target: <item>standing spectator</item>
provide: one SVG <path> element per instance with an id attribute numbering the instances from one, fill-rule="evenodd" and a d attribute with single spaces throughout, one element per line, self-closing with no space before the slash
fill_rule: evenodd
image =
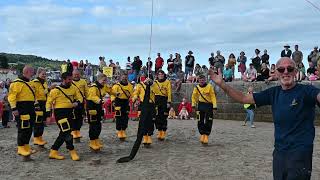
<path id="1" fill-rule="evenodd" d="M 281 57 L 289 57 L 290 58 L 292 54 L 292 52 L 289 48 L 291 47 L 287 44 L 285 45 L 284 46 L 285 49 L 281 52 Z"/>
<path id="2" fill-rule="evenodd" d="M 244 108 L 245 108 L 247 113 L 246 118 L 244 122 L 243 126 L 246 126 L 247 121 L 249 120 L 251 128 L 255 128 L 255 125 L 253 124 L 254 118 L 254 114 L 255 104 L 244 104 Z M 248 93 L 246 94 L 253 94 L 253 87 L 249 87 L 248 89 Z"/>
<path id="3" fill-rule="evenodd" d="M 246 70 L 246 65 L 247 57 L 246 57 L 244 52 L 243 51 L 239 54 L 241 55 L 237 58 L 237 62 L 239 62 L 238 68 L 238 72 L 242 73 L 241 74 L 242 77 L 243 75 Z"/>
<path id="4" fill-rule="evenodd" d="M 188 74 L 190 74 L 191 71 L 191 74 L 193 74 L 195 59 L 193 55 L 192 56 L 193 52 L 191 51 L 189 51 L 187 56 L 185 58 L 185 72 L 186 78 Z"/>
<path id="5" fill-rule="evenodd" d="M 147 70 L 147 76 L 151 79 L 153 80 L 154 79 L 152 69 L 153 64 L 150 57 L 148 57 L 148 60 L 146 64 Z"/>
<path id="6" fill-rule="evenodd" d="M 292 57 L 293 60 L 295 61 L 296 65 L 300 64 L 303 60 L 303 54 L 300 50 L 299 52 L 299 46 L 297 45 L 295 45 L 295 52 L 293 52 Z"/>
<path id="7" fill-rule="evenodd" d="M 127 57 L 126 70 L 128 71 L 132 69 L 132 64 L 130 58 L 130 56 Z"/>
<path id="8" fill-rule="evenodd" d="M 181 55 L 178 53 L 175 54 L 174 65 L 174 72 L 177 73 L 179 68 L 183 69 L 182 68 L 182 62 Z"/>
<path id="9" fill-rule="evenodd" d="M 231 82 L 233 79 L 233 74 L 232 70 L 227 63 L 225 66 L 225 69 L 223 71 L 223 78 L 225 82 Z"/>
<path id="10" fill-rule="evenodd" d="M 270 58 L 266 49 L 265 48 L 264 53 L 261 57 L 262 64 L 263 63 L 265 63 L 269 68 L 269 58 Z"/>
<path id="11" fill-rule="evenodd" d="M 266 64 L 264 63 L 262 63 L 261 67 L 261 71 L 260 73 L 257 77 L 257 81 L 265 81 L 269 79 L 269 75 L 270 71 Z"/>
<path id="12" fill-rule="evenodd" d="M 212 51 L 211 56 L 208 60 L 210 67 L 210 69 L 213 69 L 215 61 L 214 53 Z"/>
<path id="13" fill-rule="evenodd" d="M 111 58 L 109 61 L 109 65 L 107 66 L 112 67 L 113 71 L 113 75 L 115 75 L 115 72 L 116 66 L 113 61 Z"/>
<path id="14" fill-rule="evenodd" d="M 224 56 L 222 56 L 220 51 L 219 50 L 215 53 L 217 53 L 217 56 L 215 58 L 214 66 L 218 68 L 220 68 L 221 72 L 223 72 L 224 64 L 225 64 L 225 60 Z"/>
<path id="15" fill-rule="evenodd" d="M 163 58 L 162 58 L 160 53 L 157 53 L 157 57 L 155 61 L 155 72 L 156 74 L 158 70 L 162 69 L 163 65 L 164 65 L 164 61 Z"/>
<path id="16" fill-rule="evenodd" d="M 78 65 L 78 67 L 77 67 L 81 75 L 85 74 L 84 73 L 85 65 L 83 61 L 84 60 L 80 60 L 80 63 Z"/>
<path id="17" fill-rule="evenodd" d="M 73 66 L 69 59 L 67 61 L 67 72 L 68 74 L 72 74 L 73 70 Z"/>
<path id="18" fill-rule="evenodd" d="M 232 52 L 229 56 L 228 62 L 228 66 L 232 71 L 232 75 L 234 78 L 234 71 L 236 63 L 236 59 L 234 54 Z"/>
<path id="19" fill-rule="evenodd" d="M 297 69 L 298 71 L 296 75 L 296 81 L 300 82 L 305 79 L 305 71 L 306 71 L 303 63 L 301 62 L 297 65 Z"/>
<path id="20" fill-rule="evenodd" d="M 142 62 L 139 58 L 139 56 L 137 56 L 134 58 L 134 62 L 132 64 L 132 69 L 133 69 L 135 74 L 136 74 L 137 77 L 139 73 L 142 66 Z"/>
<path id="21" fill-rule="evenodd" d="M 92 82 L 93 80 L 92 75 L 93 77 L 93 69 L 91 64 L 89 63 L 88 63 L 86 68 L 85 71 L 85 78 L 88 80 Z"/>
<path id="22" fill-rule="evenodd" d="M 5 101 L 9 102 L 7 100 L 8 91 L 5 87 L 5 83 L 2 81 L 0 81 L 0 120 L 2 120 L 2 125 L 0 125 L 0 128 L 4 127 L 3 128 L 7 127 L 7 123 L 9 118 L 8 115 L 9 115 L 9 111 L 7 112 L 5 112 L 6 105 Z"/>
<path id="23" fill-rule="evenodd" d="M 255 49 L 255 56 L 254 56 L 251 58 L 252 62 L 252 63 L 254 67 L 257 72 L 260 72 L 261 66 L 261 62 L 260 51 L 259 49 Z"/>
<path id="24" fill-rule="evenodd" d="M 289 58 L 282 58 L 277 62 L 276 73 L 279 78 L 280 85 L 268 88 L 262 92 L 244 95 L 239 91 L 226 84 L 222 79 L 221 74 L 217 75 L 212 73 L 212 80 L 229 96 L 236 101 L 243 104 L 256 104 L 258 107 L 266 105 L 271 105 L 274 125 L 274 138 L 273 167 L 273 179 L 278 180 L 286 179 L 307 180 L 311 179 L 313 153 L 314 151 L 315 127 L 314 123 L 315 119 L 315 106 L 320 104 L 320 93 L 319 89 L 311 85 L 297 84 L 294 80 L 296 73 L 295 65 L 294 61 Z"/>
<path id="25" fill-rule="evenodd" d="M 84 71 L 85 71 L 87 66 L 88 66 L 89 63 L 87 59 L 85 61 L 84 67 Z"/>
<path id="26" fill-rule="evenodd" d="M 10 111 L 11 113 L 10 106 L 8 100 L 8 96 L 6 95 L 3 100 L 2 102 L 3 104 L 2 122 L 3 129 L 4 128 L 10 128 L 10 126 L 8 124 L 10 116 Z"/>
<path id="27" fill-rule="evenodd" d="M 170 54 L 169 59 L 167 61 L 167 68 L 168 72 L 170 68 L 171 70 L 171 68 L 174 69 L 174 61 L 173 56 L 174 55 Z"/>
<path id="28" fill-rule="evenodd" d="M 0 81 L 0 101 L 3 101 L 4 97 L 7 96 L 8 92 L 7 88 L 5 87 L 5 83 L 2 81 Z"/>
<path id="29" fill-rule="evenodd" d="M 318 48 L 319 47 L 315 46 L 313 51 L 312 51 L 308 57 L 308 62 L 312 62 L 314 67 L 316 67 L 318 64 L 319 59 L 320 61 L 320 51 L 319 53 Z"/>
<path id="30" fill-rule="evenodd" d="M 101 73 L 103 71 L 103 67 L 107 66 L 105 60 L 105 58 L 101 56 L 99 58 L 99 69 Z"/>
<path id="31" fill-rule="evenodd" d="M 254 67 L 252 63 L 250 63 L 250 67 L 246 70 L 242 78 L 244 81 L 248 81 L 251 82 L 256 80 L 257 75 L 257 71 Z"/>

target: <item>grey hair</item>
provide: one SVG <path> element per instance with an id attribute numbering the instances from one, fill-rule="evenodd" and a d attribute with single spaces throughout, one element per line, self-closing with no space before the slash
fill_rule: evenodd
<path id="1" fill-rule="evenodd" d="M 288 57 L 283 57 L 279 59 L 276 64 L 276 67 L 280 67 L 278 66 L 284 61 L 290 61 L 291 64 L 295 67 L 296 67 L 296 65 L 295 61 Z"/>
<path id="2" fill-rule="evenodd" d="M 39 67 L 37 70 L 36 76 L 38 77 L 40 73 L 45 72 L 46 72 L 46 69 L 42 67 Z"/>
<path id="3" fill-rule="evenodd" d="M 102 79 L 107 77 L 105 74 L 101 73 L 97 75 L 97 79 L 98 81 Z"/>

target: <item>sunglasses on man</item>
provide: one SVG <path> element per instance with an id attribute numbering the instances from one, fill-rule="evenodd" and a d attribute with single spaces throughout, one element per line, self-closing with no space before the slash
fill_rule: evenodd
<path id="1" fill-rule="evenodd" d="M 296 69 L 294 67 L 290 66 L 286 67 L 281 67 L 277 68 L 277 71 L 280 73 L 284 73 L 285 71 L 286 68 L 287 70 L 287 72 L 290 73 L 294 71 Z"/>

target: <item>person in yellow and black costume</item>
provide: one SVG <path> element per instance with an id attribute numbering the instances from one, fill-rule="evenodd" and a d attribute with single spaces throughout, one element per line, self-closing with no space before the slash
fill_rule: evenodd
<path id="1" fill-rule="evenodd" d="M 152 140 L 151 136 L 153 135 L 154 129 L 155 109 L 155 95 L 154 91 L 155 89 L 155 85 L 153 84 L 152 83 L 150 79 L 146 79 L 143 83 L 140 78 L 140 82 L 137 84 L 133 93 L 132 101 L 135 102 L 139 97 L 141 104 L 140 102 L 139 108 L 141 112 L 144 111 L 144 112 L 150 120 L 145 123 L 144 126 L 145 128 L 143 136 L 143 144 L 146 145 L 150 145 L 152 144 Z M 147 82 L 149 87 L 150 86 L 150 95 L 148 102 L 144 102 L 145 92 L 146 92 L 147 84 L 146 84 Z M 140 116 L 141 118 L 141 113 Z"/>
<path id="2" fill-rule="evenodd" d="M 47 113 L 49 114 L 51 110 L 53 104 L 53 110 L 57 124 L 60 130 L 59 135 L 52 146 L 50 151 L 49 158 L 61 160 L 65 158 L 63 157 L 65 156 L 59 155 L 58 151 L 61 146 L 65 141 L 67 149 L 70 151 L 71 159 L 75 161 L 80 159 L 77 153 L 74 148 L 73 142 L 73 138 L 71 134 L 72 122 L 74 119 L 74 108 L 78 106 L 79 104 L 83 102 L 82 96 L 76 88 L 76 87 L 72 86 L 72 75 L 67 73 L 62 73 L 61 77 L 62 81 L 61 85 L 56 87 L 50 91 L 47 101 L 46 106 Z"/>
<path id="3" fill-rule="evenodd" d="M 112 94 L 111 99 L 113 102 L 116 115 L 116 130 L 118 131 L 117 135 L 120 140 L 124 140 L 127 136 L 125 130 L 127 129 L 128 125 L 128 113 L 130 109 L 129 108 L 129 100 L 131 97 L 133 93 L 133 87 L 128 81 L 128 75 L 125 73 L 123 73 L 120 78 L 120 82 L 112 86 Z"/>
<path id="4" fill-rule="evenodd" d="M 192 95 L 192 105 L 193 109 L 195 109 L 197 104 L 197 109 L 196 114 L 198 122 L 198 129 L 201 136 L 200 138 L 200 142 L 204 144 L 208 144 L 208 138 L 211 132 L 212 128 L 214 111 L 218 110 L 217 109 L 217 106 L 215 93 L 213 87 L 209 84 L 207 84 L 205 75 L 200 75 L 199 78 L 199 83 L 198 85 L 194 87 Z"/>
<path id="5" fill-rule="evenodd" d="M 81 103 L 74 109 L 75 119 L 72 125 L 72 135 L 74 139 L 78 139 L 82 138 L 80 131 L 81 128 L 83 124 L 83 121 L 85 113 L 85 102 L 88 92 L 88 85 L 86 81 L 87 80 L 81 79 L 81 76 L 79 70 L 75 69 L 74 71 L 73 69 L 73 80 L 72 85 L 75 86 L 78 91 L 81 95 L 83 99 L 83 102 Z"/>
<path id="6" fill-rule="evenodd" d="M 151 87 L 153 83 L 151 79 L 147 78 L 144 82 L 145 87 L 143 100 L 141 103 L 141 115 L 138 127 L 137 137 L 131 151 L 129 156 L 123 157 L 117 160 L 117 163 L 124 163 L 133 160 L 137 153 L 141 144 L 144 134 L 150 132 L 150 127 L 153 126 L 153 120 L 154 108 L 154 104 L 151 99 L 153 96 L 151 91 Z"/>
<path id="7" fill-rule="evenodd" d="M 46 81 L 46 69 L 42 68 L 38 68 L 37 73 L 37 78 L 32 81 L 31 80 L 31 85 L 33 88 L 35 93 L 36 99 L 36 108 L 35 106 L 36 117 L 34 127 L 34 137 L 33 141 L 35 145 L 43 146 L 48 143 L 47 142 L 43 140 L 44 125 L 46 118 L 46 104 L 47 96 L 49 91 L 48 89 L 48 85 Z"/>
<path id="8" fill-rule="evenodd" d="M 89 128 L 89 132 L 90 142 L 89 146 L 92 150 L 97 151 L 99 150 L 104 146 L 99 138 L 101 131 L 101 122 L 103 115 L 103 98 L 107 93 L 110 94 L 111 89 L 112 88 L 106 85 L 107 79 L 106 75 L 100 73 L 97 77 L 97 81 L 90 86 L 89 89 L 87 99 L 87 105 L 88 103 L 87 109 Z"/>
<path id="9" fill-rule="evenodd" d="M 167 126 L 167 119 L 169 110 L 171 106 L 172 94 L 171 89 L 171 85 L 170 81 L 166 79 L 164 71 L 160 70 L 157 72 L 158 78 L 154 83 L 155 88 L 154 89 L 155 96 L 156 112 L 156 117 L 155 122 L 156 128 L 158 132 L 157 138 L 160 140 L 164 140 L 166 136 Z"/>
<path id="10" fill-rule="evenodd" d="M 17 137 L 18 149 L 18 154 L 25 157 L 30 157 L 32 151 L 30 147 L 29 143 L 32 133 L 36 116 L 35 111 L 35 97 L 34 90 L 32 89 L 30 80 L 34 73 L 33 68 L 29 66 L 25 66 L 23 70 L 23 75 L 19 77 L 15 80 L 13 82 L 10 86 L 8 96 L 8 100 L 14 116 L 17 123 L 18 133 Z"/>

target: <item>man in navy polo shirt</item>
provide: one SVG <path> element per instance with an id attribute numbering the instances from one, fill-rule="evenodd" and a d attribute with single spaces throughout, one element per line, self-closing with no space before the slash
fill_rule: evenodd
<path id="1" fill-rule="evenodd" d="M 312 165 L 313 143 L 315 135 L 314 118 L 315 120 L 315 105 L 320 103 L 320 90 L 311 85 L 307 85 L 297 84 L 294 79 L 297 72 L 296 66 L 294 61 L 287 57 L 283 57 L 276 63 L 276 74 L 279 78 L 280 86 L 272 87 L 261 92 L 252 94 L 245 95 L 240 91 L 234 89 L 224 83 L 220 72 L 217 74 L 211 72 L 211 77 L 220 88 L 227 94 L 235 100 L 243 104 L 256 104 L 257 106 L 270 105 L 272 106 L 273 117 L 275 130 L 275 142 L 273 156 L 273 178 L 276 180 L 309 180 L 311 177 Z"/>

